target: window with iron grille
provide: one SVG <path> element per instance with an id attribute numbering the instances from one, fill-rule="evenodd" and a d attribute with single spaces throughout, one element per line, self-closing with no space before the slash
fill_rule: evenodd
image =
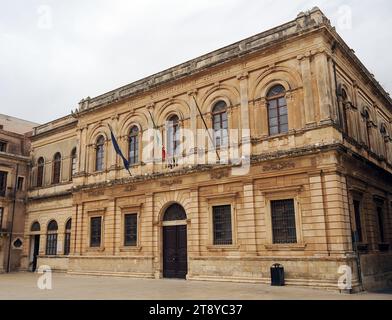
<path id="1" fill-rule="evenodd" d="M 288 132 L 288 112 L 286 100 L 285 95 L 286 94 L 285 89 L 282 85 L 277 85 L 272 88 L 268 93 L 267 97 L 268 101 L 268 109 L 269 131 L 269 135 L 274 135 Z"/>
<path id="2" fill-rule="evenodd" d="M 46 250 L 46 255 L 56 255 L 57 253 L 57 236 L 58 226 L 56 221 L 54 220 L 53 220 L 49 222 L 47 229 L 47 233 Z"/>
<path id="3" fill-rule="evenodd" d="M 132 165 L 138 163 L 139 155 L 139 130 L 137 126 L 133 126 L 130 131 L 129 140 L 129 163 Z"/>
<path id="4" fill-rule="evenodd" d="M 273 232 L 273 244 L 284 244 L 297 243 L 296 228 L 295 217 L 294 202 L 293 198 L 288 200 L 283 200 L 271 201 L 272 230 Z"/>
<path id="5" fill-rule="evenodd" d="M 102 217 L 93 217 L 91 218 L 90 231 L 90 247 L 100 247 L 101 245 L 101 231 L 102 221 Z"/>
<path id="6" fill-rule="evenodd" d="M 137 214 L 126 214 L 124 217 L 124 246 L 136 246 L 137 244 Z"/>
<path id="7" fill-rule="evenodd" d="M 69 219 L 66 224 L 65 232 L 64 247 L 64 255 L 69 255 L 70 251 L 71 232 L 71 219 Z"/>
<path id="8" fill-rule="evenodd" d="M 213 206 L 213 241 L 214 245 L 232 245 L 232 228 L 231 209 L 231 205 L 226 205 L 222 206 Z"/>
<path id="9" fill-rule="evenodd" d="M 3 197 L 6 195 L 7 183 L 7 172 L 0 171 L 0 196 L 4 196 Z"/>
<path id="10" fill-rule="evenodd" d="M 7 143 L 3 141 L 0 141 L 0 151 L 2 152 L 6 152 Z"/>
<path id="11" fill-rule="evenodd" d="M 43 182 L 44 166 L 44 160 L 42 157 L 38 159 L 37 166 L 37 184 L 36 182 L 37 187 L 41 187 L 43 186 Z"/>
<path id="12" fill-rule="evenodd" d="M 48 233 L 47 236 L 46 255 L 56 255 L 57 253 L 57 232 L 55 233 Z"/>

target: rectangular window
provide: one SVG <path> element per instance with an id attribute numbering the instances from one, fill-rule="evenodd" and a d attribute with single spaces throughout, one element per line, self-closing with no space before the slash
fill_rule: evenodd
<path id="1" fill-rule="evenodd" d="M 284 244 L 297 243 L 295 216 L 294 202 L 293 198 L 288 200 L 283 200 L 271 201 L 271 216 L 272 220 L 273 242 L 275 244 Z"/>
<path id="2" fill-rule="evenodd" d="M 213 206 L 213 245 L 232 245 L 232 226 L 231 209 L 231 205 L 226 205 L 222 206 Z"/>
<path id="3" fill-rule="evenodd" d="M 7 143 L 3 141 L 0 141 L 0 151 L 2 152 L 6 152 L 7 147 Z"/>
<path id="4" fill-rule="evenodd" d="M 4 208 L 0 207 L 0 233 L 2 228 L 3 222 L 3 220 Z"/>
<path id="5" fill-rule="evenodd" d="M 25 177 L 18 177 L 17 184 L 17 189 L 18 191 L 22 191 L 23 190 L 24 178 Z"/>
<path id="6" fill-rule="evenodd" d="M 7 181 L 7 172 L 0 171 L 0 196 L 4 196 L 3 197 L 6 195 Z"/>
<path id="7" fill-rule="evenodd" d="M 57 233 L 49 233 L 47 234 L 46 251 L 46 255 L 56 255 L 57 253 Z"/>
<path id="8" fill-rule="evenodd" d="M 377 207 L 377 214 L 379 229 L 380 240 L 383 244 L 385 241 L 384 226 L 384 222 L 383 211 L 382 207 Z"/>
<path id="9" fill-rule="evenodd" d="M 361 242 L 363 241 L 362 230 L 361 222 L 360 209 L 360 201 L 354 200 L 354 210 L 356 229 L 356 235 L 357 239 L 355 239 L 359 242 Z"/>
<path id="10" fill-rule="evenodd" d="M 90 223 L 90 247 L 100 247 L 101 245 L 101 231 L 102 221 L 102 217 L 92 217 Z"/>
<path id="11" fill-rule="evenodd" d="M 136 246 L 137 244 L 137 214 L 126 214 L 124 217 L 124 246 Z"/>

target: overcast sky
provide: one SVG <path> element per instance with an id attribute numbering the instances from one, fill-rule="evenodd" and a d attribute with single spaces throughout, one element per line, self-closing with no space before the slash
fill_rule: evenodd
<path id="1" fill-rule="evenodd" d="M 193 58 L 294 19 L 299 12 L 319 6 L 331 20 L 343 38 L 387 91 L 392 92 L 392 15 L 392 2 L 388 0 L 345 1 L 333 0 L 173 0 L 111 0 L 70 0 L 64 1 L 56 0 L 16 0 L 12 1 L 0 0 L 0 112 L 42 124 L 70 113 L 82 98 L 89 96 L 93 97 Z"/>

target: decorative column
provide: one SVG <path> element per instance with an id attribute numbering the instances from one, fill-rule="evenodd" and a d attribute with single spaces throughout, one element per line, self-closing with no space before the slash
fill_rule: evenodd
<path id="1" fill-rule="evenodd" d="M 268 103 L 265 97 L 264 98 L 263 97 L 255 108 L 259 110 L 258 114 L 260 114 L 259 120 L 261 125 L 261 130 L 259 129 L 262 138 L 268 137 L 269 135 L 268 115 Z"/>
<path id="2" fill-rule="evenodd" d="M 254 192 L 254 188 L 253 179 L 248 180 L 244 181 L 243 188 L 243 202 L 242 209 L 239 213 L 241 219 L 238 219 L 238 229 L 240 229 L 240 225 L 243 224 L 242 230 L 246 230 L 246 255 L 257 255 L 256 230 L 256 218 L 255 209 Z M 245 238 L 245 235 L 241 236 Z"/>
<path id="3" fill-rule="evenodd" d="M 144 147 L 147 145 L 150 145 L 152 140 L 154 142 L 152 146 L 152 152 L 148 153 L 149 154 L 142 155 L 143 161 L 146 165 L 145 168 L 145 172 L 153 173 L 156 169 L 154 164 L 155 160 L 158 156 L 156 153 L 161 152 L 160 150 L 160 146 L 157 145 L 158 143 L 155 136 L 155 132 L 153 132 L 152 131 L 153 134 L 152 138 L 150 133 L 148 136 L 149 139 L 143 138 L 142 145 L 143 143 L 142 153 L 143 153 L 148 149 Z M 155 117 L 155 104 L 151 103 L 146 106 L 149 114 L 147 115 L 148 119 L 148 127 L 150 130 L 148 130 L 151 134 L 151 129 L 152 130 L 158 130 L 158 128 L 154 128 L 153 118 L 152 120 L 151 117 Z M 154 118 L 155 123 L 157 119 Z M 158 123 L 154 124 L 158 125 Z M 158 170 L 160 169 L 159 167 Z"/>
<path id="4" fill-rule="evenodd" d="M 305 121 L 305 126 L 311 126 L 316 124 L 316 119 L 315 115 L 314 102 L 312 86 L 311 64 L 310 63 L 310 52 L 296 58 L 299 60 L 302 76 L 303 85 L 304 101 L 304 110 L 303 110 Z"/>
<path id="5" fill-rule="evenodd" d="M 309 182 L 311 210 L 312 230 L 315 230 L 315 224 L 316 226 L 318 221 L 323 227 L 324 238 L 322 242 L 320 241 L 317 242 L 319 247 L 316 251 L 323 251 L 329 254 L 329 239 L 328 235 L 329 229 L 327 215 L 327 208 L 325 208 L 325 201 L 324 194 L 325 182 L 321 170 L 317 170 L 313 172 L 309 172 Z M 330 190 L 331 194 L 333 192 Z"/>
<path id="6" fill-rule="evenodd" d="M 238 157 L 245 156 L 250 156 L 251 150 L 251 134 L 250 129 L 249 108 L 248 85 L 248 77 L 249 77 L 247 72 L 237 76 L 240 83 L 240 96 L 241 102 L 240 100 L 241 119 L 239 129 L 240 127 L 241 133 L 242 153 L 238 152 Z"/>
<path id="7" fill-rule="evenodd" d="M 118 166 L 118 158 L 119 158 L 116 152 L 114 151 L 113 146 L 113 142 L 111 142 L 112 146 L 107 146 L 108 150 L 106 151 L 109 153 L 109 157 L 110 165 L 105 167 L 107 167 L 110 170 L 116 169 Z M 119 136 L 118 126 L 118 122 L 119 116 L 120 115 L 116 114 L 111 117 L 111 125 L 114 131 L 115 132 L 113 132 L 116 137 Z M 109 152 L 110 149 L 110 154 Z"/>
<path id="8" fill-rule="evenodd" d="M 320 49 L 319 51 L 315 53 L 314 57 L 314 61 L 316 69 L 317 91 L 318 89 L 320 116 L 320 122 L 331 122 L 331 108 L 332 110 L 331 93 L 328 78 L 328 65 L 327 54 L 324 49 Z"/>
<path id="9" fill-rule="evenodd" d="M 88 146 L 87 137 L 88 126 L 81 126 L 78 130 L 80 134 L 80 138 L 79 142 L 78 151 L 77 163 L 78 173 L 82 174 L 88 172 L 87 160 L 89 148 L 85 146 Z"/>
<path id="10" fill-rule="evenodd" d="M 154 269 L 152 271 L 155 275 L 156 280 L 161 277 L 161 265 L 162 265 L 160 257 L 161 257 L 161 246 L 162 248 L 159 230 L 161 226 L 159 214 L 156 215 L 154 211 L 154 193 L 146 193 L 145 198 L 145 204 L 144 208 L 143 213 L 146 217 L 150 217 L 150 221 L 151 221 L 150 225 L 145 228 L 149 230 L 150 235 L 149 242 L 150 243 L 146 243 L 147 248 L 149 253 L 153 258 L 152 268 Z"/>
<path id="11" fill-rule="evenodd" d="M 188 224 L 188 228 L 190 225 L 190 229 L 188 232 L 189 236 L 189 240 L 190 256 L 200 256 L 200 223 L 199 200 L 199 192 L 198 187 L 190 188 L 190 209 L 187 213 L 190 220 L 192 224 Z"/>
<path id="12" fill-rule="evenodd" d="M 190 108 L 190 128 L 193 134 L 193 142 L 192 149 L 189 155 L 189 160 L 193 161 L 194 164 L 196 164 L 197 158 L 198 149 L 197 140 L 197 121 L 198 113 L 197 106 L 195 101 L 197 98 L 197 89 L 195 89 L 188 92 L 188 96 L 189 100 L 188 101 Z"/>

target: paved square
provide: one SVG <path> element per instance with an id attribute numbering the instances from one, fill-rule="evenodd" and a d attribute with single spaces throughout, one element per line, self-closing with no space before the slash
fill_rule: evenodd
<path id="1" fill-rule="evenodd" d="M 155 300 L 160 299 L 176 300 L 197 299 L 205 300 L 221 299 L 277 300 L 296 299 L 305 300 L 334 299 L 343 300 L 377 300 L 392 300 L 392 290 L 378 293 L 363 293 L 352 295 L 342 294 L 321 290 L 293 287 L 272 287 L 268 285 L 221 282 L 203 282 L 199 281 L 140 279 L 98 276 L 82 276 L 62 274 L 53 274 L 52 282 L 53 290 L 40 290 L 37 285 L 37 281 L 41 275 L 30 273 L 15 273 L 11 274 L 0 274 L 0 299 L 20 299 L 24 300 L 39 299 L 122 299 L 130 300 L 139 299 Z"/>

